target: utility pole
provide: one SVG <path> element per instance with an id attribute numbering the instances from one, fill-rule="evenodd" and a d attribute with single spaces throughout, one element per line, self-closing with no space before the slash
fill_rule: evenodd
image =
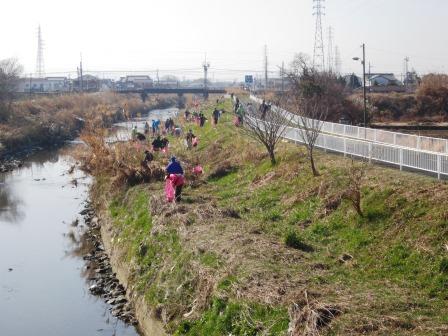
<path id="1" fill-rule="evenodd" d="M 205 60 L 203 64 L 204 74 L 204 98 L 208 99 L 208 85 L 207 81 L 208 70 L 210 66 L 210 65 L 207 61 L 206 57 L 205 55 Z"/>
<path id="2" fill-rule="evenodd" d="M 267 45 L 265 45 L 264 48 L 264 66 L 265 84 L 265 89 L 268 89 L 268 54 Z"/>
<path id="3" fill-rule="evenodd" d="M 334 62 L 333 57 L 333 30 L 331 26 L 328 29 L 328 54 L 327 56 L 328 70 L 330 73 L 333 72 L 333 66 Z"/>
<path id="4" fill-rule="evenodd" d="M 314 11 L 313 14 L 316 18 L 315 25 L 315 36 L 313 58 L 313 67 L 321 71 L 325 71 L 325 66 L 324 47 L 322 29 L 322 16 L 325 15 L 324 11 L 325 7 L 321 4 L 326 0 L 313 0 L 314 5 L 313 8 Z"/>
<path id="5" fill-rule="evenodd" d="M 365 43 L 364 42 L 362 46 L 363 50 L 363 63 L 362 61 L 363 67 L 363 90 L 364 108 L 364 127 L 367 127 L 366 119 L 367 111 L 367 106 L 366 87 L 366 64 L 365 45 Z"/>
<path id="6" fill-rule="evenodd" d="M 31 97 L 32 89 L 32 75 L 30 72 L 29 85 L 29 94 Z"/>
<path id="7" fill-rule="evenodd" d="M 363 86 L 364 114 L 364 120 L 363 125 L 365 128 L 367 127 L 367 102 L 366 83 L 366 60 L 365 45 L 363 42 L 362 46 L 363 54 L 361 61 L 363 68 Z M 358 61 L 360 60 L 359 57 L 354 57 L 353 60 Z M 366 128 L 365 130 L 364 135 L 366 139 Z"/>

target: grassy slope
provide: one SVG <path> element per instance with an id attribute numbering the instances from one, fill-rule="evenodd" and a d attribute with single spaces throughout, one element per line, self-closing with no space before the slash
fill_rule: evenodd
<path id="1" fill-rule="evenodd" d="M 348 160 L 338 156 L 318 153 L 318 164 L 322 175 L 317 178 L 312 177 L 303 150 L 295 145 L 282 143 L 279 149 L 279 165 L 272 167 L 262 149 L 243 135 L 231 124 L 232 114 L 226 113 L 217 129 L 208 124 L 204 129 L 193 128 L 200 138 L 199 148 L 191 152 L 182 149 L 181 141 L 173 139 L 174 151 L 187 162 L 201 162 L 206 172 L 203 181 L 186 188 L 183 204 L 176 206 L 164 204 L 161 184 L 144 185 L 117 192 L 109 207 L 116 229 L 116 242 L 128 249 L 127 259 L 134 269 L 134 281 L 139 291 L 155 309 L 155 316 L 166 322 L 168 331 L 192 335 L 225 335 L 285 334 L 289 323 L 288 309 L 292 302 L 303 302 L 305 289 L 311 301 L 339 307 L 342 312 L 323 333 L 331 335 L 363 334 L 434 335 L 447 333 L 448 313 L 448 252 L 443 248 L 448 239 L 447 185 L 428 178 L 384 168 L 370 167 L 363 191 L 364 218 L 359 217 L 345 200 L 334 210 L 323 211 L 330 200 L 344 188 Z M 286 235 L 312 247 L 314 251 L 308 252 L 286 247 L 285 242 Z M 97 185 L 97 194 L 109 195 L 108 178 L 103 178 Z M 212 179 L 206 177 L 218 168 L 228 168 L 229 174 Z M 345 253 L 354 257 L 349 262 L 341 262 L 339 257 Z M 230 101 L 221 106 L 230 111 Z"/>

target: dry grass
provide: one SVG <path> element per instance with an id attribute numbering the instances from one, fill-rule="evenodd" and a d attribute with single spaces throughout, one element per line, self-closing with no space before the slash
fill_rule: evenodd
<path id="1" fill-rule="evenodd" d="M 175 103 L 175 97 L 167 97 L 163 99 L 153 98 L 143 103 L 137 95 L 123 95 L 111 93 L 97 93 L 93 94 L 78 94 L 36 98 L 18 101 L 13 104 L 9 119 L 5 122 L 0 124 L 0 148 L 5 152 L 16 151 L 27 146 L 50 146 L 72 138 L 78 135 L 86 122 L 95 127 L 110 127 L 112 123 L 143 114 L 152 108 L 163 107 L 168 107 Z"/>
<path id="2" fill-rule="evenodd" d="M 304 293 L 304 298 L 303 302 L 293 304 L 289 310 L 290 318 L 290 323 L 288 331 L 288 336 L 317 336 L 321 335 L 321 330 L 329 325 L 334 318 L 341 314 L 340 308 L 336 306 L 324 304 L 316 300 L 309 300 L 307 290 Z"/>

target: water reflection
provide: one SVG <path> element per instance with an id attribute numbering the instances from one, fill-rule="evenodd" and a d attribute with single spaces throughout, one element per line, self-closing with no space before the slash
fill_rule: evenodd
<path id="1" fill-rule="evenodd" d="M 81 220 L 78 226 L 71 226 L 72 222 L 83 208 L 82 201 L 88 196 L 88 181 L 81 172 L 67 173 L 74 161 L 53 151 L 39 153 L 27 160 L 22 168 L 0 175 L 0 335 L 16 336 L 29 335 L 61 335 L 68 336 L 91 335 L 104 335 L 137 336 L 135 328 L 127 326 L 110 315 L 109 306 L 102 301 L 90 295 L 86 281 L 88 276 L 83 259 L 79 257 L 83 252 Z M 74 179 L 78 180 L 77 187 L 70 182 Z M 3 225 L 7 223 L 13 223 L 16 225 Z M 71 252 L 73 257 L 66 258 Z"/>
<path id="2" fill-rule="evenodd" d="M 5 176 L 0 175 L 0 223 L 17 223 L 24 219 L 25 213 L 22 209 L 24 203 L 21 199 L 14 195 L 10 187 L 5 182 Z"/>

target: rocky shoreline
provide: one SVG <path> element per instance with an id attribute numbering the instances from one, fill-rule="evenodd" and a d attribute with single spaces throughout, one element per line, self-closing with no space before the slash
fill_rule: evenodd
<path id="1" fill-rule="evenodd" d="M 102 242 L 100 228 L 100 220 L 96 215 L 91 203 L 86 200 L 86 205 L 84 210 L 80 212 L 87 227 L 85 234 L 85 239 L 88 247 L 83 257 L 86 262 L 86 270 L 88 271 L 87 280 L 89 284 L 89 291 L 94 295 L 102 298 L 110 307 L 111 314 L 125 323 L 137 326 L 138 322 L 135 316 L 135 310 L 131 302 L 128 301 L 125 287 L 119 281 L 112 268 L 110 260 Z"/>
<path id="2" fill-rule="evenodd" d="M 23 161 L 16 159 L 9 159 L 11 160 L 7 160 L 0 162 L 0 173 L 5 173 L 14 170 L 23 166 Z"/>
<path id="3" fill-rule="evenodd" d="M 26 158 L 35 153 L 44 150 L 45 148 L 37 146 L 31 146 L 33 147 L 28 147 L 17 152 L 11 153 L 0 153 L 0 173 L 4 173 L 9 172 L 22 167 Z"/>

